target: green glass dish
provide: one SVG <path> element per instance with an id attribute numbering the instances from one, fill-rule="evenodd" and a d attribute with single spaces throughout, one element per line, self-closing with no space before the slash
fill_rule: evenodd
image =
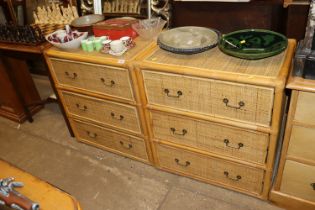
<path id="1" fill-rule="evenodd" d="M 287 48 L 288 42 L 287 38 L 283 35 L 279 33 L 268 30 L 260 29 L 247 29 L 245 30 L 241 30 L 229 33 L 221 36 L 219 43 L 219 49 L 223 52 L 229 55 L 240 58 L 252 60 L 261 59 L 279 54 Z"/>

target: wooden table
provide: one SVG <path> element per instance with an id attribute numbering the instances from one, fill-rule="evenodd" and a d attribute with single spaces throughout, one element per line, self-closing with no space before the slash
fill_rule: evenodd
<path id="1" fill-rule="evenodd" d="M 74 197 L 55 187 L 46 182 L 39 179 L 17 168 L 2 160 L 0 160 L 0 179 L 11 177 L 15 177 L 15 181 L 24 183 L 24 187 L 20 188 L 16 188 L 15 190 L 21 193 L 25 196 L 29 198 L 33 201 L 40 204 L 40 210 L 82 210 L 79 204 Z"/>

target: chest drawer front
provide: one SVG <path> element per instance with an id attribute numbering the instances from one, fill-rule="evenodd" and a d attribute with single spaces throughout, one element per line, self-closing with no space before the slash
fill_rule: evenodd
<path id="1" fill-rule="evenodd" d="M 133 100 L 133 94 L 129 74 L 127 69 L 85 63 L 79 62 L 74 62 L 63 60 L 55 59 L 51 59 L 53 70 L 58 82 L 63 85 L 67 85 L 95 92 L 97 93 L 110 95 L 132 100 Z"/>
<path id="2" fill-rule="evenodd" d="M 66 104 L 67 111 L 74 115 L 92 120 L 104 124 L 114 127 L 116 127 L 138 133 L 141 133 L 141 129 L 138 114 L 136 108 L 132 106 L 126 105 L 105 100 L 98 99 L 77 94 L 74 94 L 66 92 L 62 92 L 62 95 Z"/>
<path id="3" fill-rule="evenodd" d="M 287 194 L 295 196 L 304 199 L 315 202 L 315 166 L 311 166 L 296 162 L 295 161 L 287 160 L 285 164 L 285 168 L 284 168 L 280 191 Z"/>
<path id="4" fill-rule="evenodd" d="M 274 92 L 273 88 L 267 88 L 250 85 L 240 84 L 193 77 L 184 76 L 175 74 L 161 73 L 149 71 L 143 71 L 144 80 L 148 102 L 150 104 L 156 104 L 179 109 L 186 111 L 190 111 L 213 116 L 217 116 L 249 122 L 266 126 L 270 125 L 272 111 Z"/>
<path id="5" fill-rule="evenodd" d="M 300 122 L 311 124 L 315 125 L 315 112 L 314 105 L 315 97 L 315 93 L 311 93 L 307 92 L 299 91 L 298 99 L 297 104 L 295 115 L 294 119 Z"/>
<path id="6" fill-rule="evenodd" d="M 256 193 L 260 193 L 262 189 L 262 183 L 264 175 L 264 171 L 260 169 L 251 168 L 237 164 L 232 163 L 217 159 L 212 158 L 182 150 L 158 144 L 157 144 L 158 157 L 161 167 L 189 175 L 194 176 L 205 179 L 226 184 L 235 187 L 244 189 Z"/>
<path id="7" fill-rule="evenodd" d="M 207 151 L 238 158 L 248 161 L 264 164 L 265 162 L 269 140 L 268 134 L 243 130 L 235 128 L 236 127 L 227 126 L 205 121 L 200 121 L 185 117 L 181 117 L 172 115 L 168 115 L 164 113 L 151 112 L 151 116 L 153 125 L 153 133 L 155 138 L 169 141 Z"/>
<path id="8" fill-rule="evenodd" d="M 288 151 L 288 155 L 292 155 L 293 156 L 307 159 L 311 161 L 315 162 L 315 129 L 313 128 L 308 128 L 294 125 L 292 128 L 290 141 Z"/>
<path id="9" fill-rule="evenodd" d="M 134 156 L 143 160 L 148 160 L 145 144 L 143 140 L 138 138 L 127 135 L 122 134 L 108 129 L 77 121 L 72 120 L 72 125 L 75 129 L 76 133 L 78 139 L 82 141 L 86 141 L 96 145 L 120 152 L 126 154 L 130 156 Z"/>

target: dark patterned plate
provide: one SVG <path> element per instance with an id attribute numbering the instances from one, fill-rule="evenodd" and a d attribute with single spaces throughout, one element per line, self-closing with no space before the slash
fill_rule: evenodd
<path id="1" fill-rule="evenodd" d="M 245 29 L 247 30 L 242 30 L 223 35 L 222 36 L 219 43 L 219 47 L 221 51 L 232 56 L 240 58 L 253 60 L 260 59 L 272 56 L 280 53 L 285 50 L 288 44 L 287 38 L 282 34 L 267 30 L 259 29 Z"/>

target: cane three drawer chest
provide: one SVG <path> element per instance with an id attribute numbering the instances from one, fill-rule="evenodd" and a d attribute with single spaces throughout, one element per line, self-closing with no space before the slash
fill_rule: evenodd
<path id="1" fill-rule="evenodd" d="M 96 54 L 82 56 L 83 52 L 69 53 L 52 49 L 47 51 L 46 58 L 77 139 L 108 150 L 149 163 L 161 169 L 239 191 L 261 198 L 266 200 L 270 187 L 277 140 L 279 131 L 286 78 L 289 70 L 295 42 L 290 39 L 288 47 L 283 53 L 263 60 L 249 61 L 231 57 L 224 54 L 217 48 L 196 55 L 177 55 L 161 50 L 155 45 L 142 50 L 133 49 L 128 52 L 134 56 L 116 59 Z"/>

